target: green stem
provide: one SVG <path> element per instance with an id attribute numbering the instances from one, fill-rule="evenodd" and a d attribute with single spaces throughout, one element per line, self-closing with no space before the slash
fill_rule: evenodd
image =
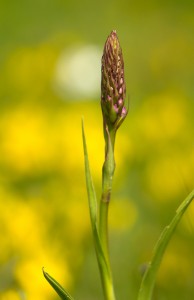
<path id="1" fill-rule="evenodd" d="M 94 241 L 97 259 L 99 267 L 101 278 L 105 299 L 106 300 L 115 300 L 110 267 L 107 238 L 107 211 L 108 205 L 102 205 L 101 210 L 101 220 L 100 231 L 102 236 L 100 236 L 99 229 L 99 223 L 97 219 L 97 204 L 95 190 L 93 184 L 91 175 L 90 170 L 88 157 L 86 141 L 85 137 L 83 119 L 82 121 L 82 132 L 84 153 L 85 167 L 86 181 L 88 197 L 91 222 Z M 109 145 L 106 141 L 106 161 L 108 157 L 113 157 L 112 145 L 114 145 L 114 135 L 110 140 L 110 134 L 108 134 L 106 140 L 109 141 Z M 103 172 L 103 195 L 104 195 L 103 199 L 107 199 L 105 196 L 105 191 L 110 185 L 111 187 L 109 180 L 110 176 L 109 176 Z M 103 167 L 106 171 L 107 167 L 104 166 L 107 165 L 107 161 Z M 109 158 L 108 161 L 115 161 L 113 160 Z M 102 203 L 108 203 L 106 201 Z M 100 241 L 103 240 L 103 243 Z"/>
<path id="2" fill-rule="evenodd" d="M 106 300 L 115 300 L 114 290 L 112 276 L 111 274 L 110 259 L 108 241 L 108 211 L 112 188 L 112 182 L 115 168 L 114 153 L 114 149 L 115 137 L 116 133 L 115 130 L 110 131 L 106 128 L 104 128 L 105 144 L 105 159 L 102 171 L 102 194 L 100 203 L 99 218 L 99 234 L 103 250 L 107 264 L 108 272 L 101 272 L 102 283 Z M 107 273 L 110 275 L 107 281 Z"/>

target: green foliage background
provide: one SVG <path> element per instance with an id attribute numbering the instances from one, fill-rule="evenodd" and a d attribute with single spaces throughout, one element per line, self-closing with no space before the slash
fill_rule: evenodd
<path id="1" fill-rule="evenodd" d="M 194 176 L 194 120 L 194 40 L 193 36 L 194 20 L 194 1 L 130 1 L 124 0 L 100 1 L 61 1 L 24 1 L 0 1 L 0 222 L 0 299 L 5 300 L 28 299 L 53 300 L 58 298 L 43 277 L 41 269 L 43 266 L 51 274 L 78 299 L 93 300 L 102 299 L 100 281 L 92 241 L 85 184 L 81 135 L 81 116 L 84 115 L 90 161 L 96 187 L 99 197 L 101 182 L 101 169 L 104 151 L 100 105 L 100 83 L 96 82 L 99 87 L 99 93 L 83 97 L 75 83 L 72 88 L 77 94 L 57 89 L 55 82 L 56 67 L 59 63 L 62 53 L 70 53 L 92 44 L 101 52 L 106 38 L 112 29 L 117 29 L 124 55 L 127 90 L 130 100 L 130 110 L 127 118 L 118 133 L 116 144 L 116 171 L 113 188 L 113 197 L 110 207 L 110 243 L 113 272 L 118 299 L 136 299 L 141 279 L 141 275 L 146 263 L 151 257 L 153 247 L 161 231 L 170 220 L 179 204 L 193 188 Z M 158 275 L 154 299 L 187 300 L 194 299 L 194 206 L 191 205 L 169 246 Z M 81 65 L 77 65 L 77 73 L 89 85 L 91 75 Z M 63 76 L 68 79 L 68 70 L 64 66 Z"/>

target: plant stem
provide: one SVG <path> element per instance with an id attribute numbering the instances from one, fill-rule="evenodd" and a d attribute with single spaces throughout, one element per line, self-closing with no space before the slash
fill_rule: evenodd
<path id="1" fill-rule="evenodd" d="M 107 128 L 104 128 L 105 146 L 105 159 L 102 171 L 102 194 L 100 203 L 99 220 L 99 234 L 108 269 L 106 273 L 102 270 L 101 275 L 102 283 L 104 291 L 105 299 L 108 300 L 115 300 L 114 290 L 112 277 L 111 273 L 110 260 L 108 240 L 108 211 L 110 199 L 111 198 L 112 182 L 115 168 L 114 153 L 115 133 L 116 135 L 115 129 L 109 132 Z M 109 278 L 107 279 L 107 273 Z"/>

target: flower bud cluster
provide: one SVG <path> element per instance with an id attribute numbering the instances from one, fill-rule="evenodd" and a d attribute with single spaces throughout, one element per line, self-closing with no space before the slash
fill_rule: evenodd
<path id="1" fill-rule="evenodd" d="M 107 39 L 105 44 L 102 59 L 102 66 L 101 70 L 102 74 L 101 81 L 101 104 L 103 116 L 104 121 L 109 127 L 117 129 L 125 118 L 127 114 L 127 110 L 124 104 L 125 99 L 126 95 L 126 89 L 124 75 L 124 63 L 123 59 L 122 50 L 120 46 L 116 31 L 115 30 L 110 33 Z"/>

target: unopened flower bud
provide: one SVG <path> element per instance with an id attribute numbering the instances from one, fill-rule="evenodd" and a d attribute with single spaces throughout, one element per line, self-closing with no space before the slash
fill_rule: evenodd
<path id="1" fill-rule="evenodd" d="M 110 33 L 107 39 L 105 44 L 102 59 L 102 67 L 101 72 L 102 70 L 101 85 L 101 104 L 104 122 L 110 130 L 112 128 L 117 129 L 125 118 L 127 114 L 127 110 L 124 104 L 125 99 L 126 95 L 126 89 L 124 75 L 124 63 L 123 59 L 122 50 L 120 46 L 116 31 L 115 30 Z"/>

